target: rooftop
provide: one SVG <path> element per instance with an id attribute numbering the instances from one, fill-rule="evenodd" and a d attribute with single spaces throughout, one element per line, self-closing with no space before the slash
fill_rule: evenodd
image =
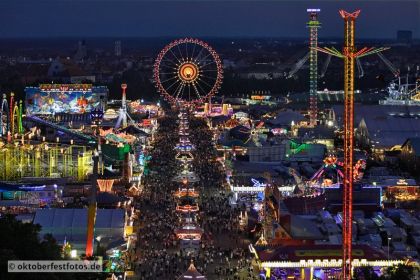
<path id="1" fill-rule="evenodd" d="M 189 279 L 195 279 L 206 280 L 206 277 L 199 273 L 195 267 L 192 261 L 188 269 L 182 276 L 178 278 L 178 280 Z"/>
<path id="2" fill-rule="evenodd" d="M 340 259 L 342 255 L 342 245 L 340 244 L 335 245 L 324 244 L 320 245 L 300 245 L 292 246 L 270 247 L 255 247 L 260 260 L 264 262 L 286 261 L 297 262 L 301 260 L 318 259 L 324 260 L 325 259 Z M 375 260 L 383 260 L 387 259 L 385 253 L 366 245 L 353 245 L 353 257 L 360 259 Z"/>
<path id="3" fill-rule="evenodd" d="M 40 209 L 36 211 L 33 224 L 40 224 L 42 228 L 40 235 L 51 233 L 59 244 L 66 238 L 69 241 L 86 241 L 87 225 L 87 218 L 88 208 L 83 208 L 79 209 L 73 208 L 55 208 L 51 209 Z M 118 237 L 119 233 L 123 231 L 125 223 L 125 209 L 98 209 L 97 212 L 95 224 L 95 235 L 103 234 Z"/>

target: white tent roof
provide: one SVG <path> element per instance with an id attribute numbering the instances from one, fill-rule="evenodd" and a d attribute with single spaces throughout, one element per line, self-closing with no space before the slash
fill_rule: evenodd
<path id="1" fill-rule="evenodd" d="M 195 279 L 206 280 L 206 277 L 199 273 L 195 267 L 192 261 L 188 269 L 182 276 L 178 278 L 178 280 L 191 279 Z"/>
<path id="2" fill-rule="evenodd" d="M 40 234 L 43 235 L 49 233 L 59 242 L 65 238 L 69 241 L 82 241 L 86 239 L 87 225 L 87 213 L 88 209 L 84 208 L 80 209 L 72 209 L 55 208 L 51 209 L 40 209 L 36 211 L 33 224 L 40 224 L 42 228 Z M 95 236 L 103 235 L 112 239 L 117 238 L 121 238 L 120 234 L 124 231 L 125 219 L 125 209 L 98 209 L 97 212 L 95 224 Z"/>

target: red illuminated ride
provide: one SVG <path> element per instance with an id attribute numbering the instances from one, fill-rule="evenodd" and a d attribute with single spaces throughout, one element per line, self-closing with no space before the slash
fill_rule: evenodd
<path id="1" fill-rule="evenodd" d="M 344 164 L 343 162 L 338 160 L 336 156 L 330 155 L 323 160 L 323 164 L 313 176 L 309 179 L 311 186 L 316 187 L 329 187 L 339 183 L 343 182 L 344 174 L 342 171 Z M 358 181 L 362 179 L 366 165 L 366 160 L 360 159 L 354 164 L 353 173 L 353 180 Z M 334 183 L 331 177 L 331 171 L 333 171 L 337 174 L 333 177 L 336 179 Z"/>
<path id="2" fill-rule="evenodd" d="M 164 48 L 159 54 L 155 62 L 154 69 L 154 78 L 158 91 L 169 101 L 175 104 L 195 105 L 204 102 L 217 93 L 222 82 L 223 72 L 222 64 L 218 54 L 214 50 L 211 46 L 201 40 L 188 38 L 173 41 Z"/>
<path id="3" fill-rule="evenodd" d="M 341 170 L 343 165 L 343 163 L 339 161 L 336 156 L 330 155 L 323 160 L 323 164 L 317 172 L 310 178 L 311 186 L 316 187 L 328 187 L 340 182 L 344 176 Z M 330 176 L 331 171 L 334 171 L 334 176 L 333 176 Z M 332 181 L 332 177 L 336 178 Z"/>
<path id="4" fill-rule="evenodd" d="M 388 48 L 372 48 L 364 47 L 358 50 L 355 48 L 355 22 L 361 10 L 350 13 L 343 10 L 339 10 L 340 15 L 344 21 L 344 42 L 343 51 L 341 52 L 334 48 L 316 48 L 316 50 L 344 59 L 344 157 L 343 172 L 344 176 L 343 185 L 343 247 L 342 280 L 350 280 L 352 277 L 352 241 L 353 211 L 353 192 L 354 170 L 353 162 L 354 138 L 354 83 L 355 59 L 378 53 Z"/>

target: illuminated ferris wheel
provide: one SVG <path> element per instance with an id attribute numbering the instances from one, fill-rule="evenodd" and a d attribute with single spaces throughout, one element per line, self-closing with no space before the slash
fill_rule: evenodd
<path id="1" fill-rule="evenodd" d="M 218 55 L 211 46 L 201 40 L 188 38 L 173 41 L 164 48 L 159 54 L 155 62 L 154 69 L 154 79 L 158 90 L 168 101 L 179 104 L 191 105 L 204 102 L 217 93 L 222 82 L 223 72 L 222 64 Z"/>

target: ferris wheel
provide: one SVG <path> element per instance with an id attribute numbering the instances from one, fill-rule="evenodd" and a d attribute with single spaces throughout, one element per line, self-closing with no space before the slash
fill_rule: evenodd
<path id="1" fill-rule="evenodd" d="M 164 48 L 159 54 L 155 62 L 154 69 L 154 78 L 158 91 L 169 101 L 176 104 L 192 105 L 204 102 L 217 93 L 222 82 L 223 74 L 223 69 L 221 61 L 218 55 L 211 46 L 201 40 L 188 38 L 173 41 Z"/>

